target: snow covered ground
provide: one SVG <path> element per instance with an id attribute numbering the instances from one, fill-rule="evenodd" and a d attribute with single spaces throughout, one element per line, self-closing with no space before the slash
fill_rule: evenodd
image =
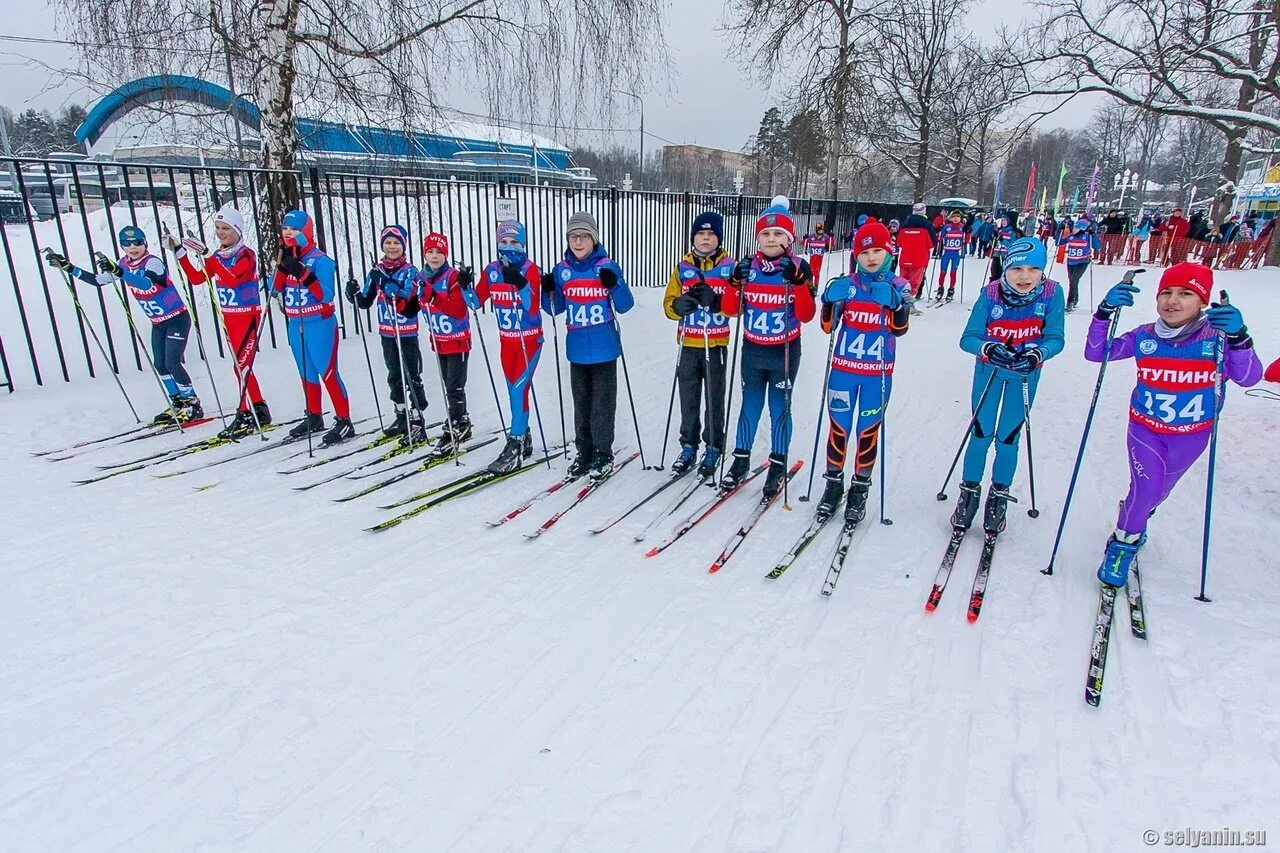
<path id="1" fill-rule="evenodd" d="M 1144 564 L 1150 639 L 1144 646 L 1117 622 L 1102 707 L 1089 709 L 1081 699 L 1097 592 L 1093 573 L 1127 481 L 1122 443 L 1132 363 L 1111 368 L 1055 577 L 1042 576 L 1097 368 L 1081 359 L 1088 310 L 1068 317 L 1068 351 L 1047 366 L 1033 424 L 1041 519 L 1029 520 L 1025 461 L 978 624 L 963 618 L 979 537 L 969 537 L 938 612 L 922 609 L 947 537 L 950 506 L 933 500 L 966 424 L 972 360 L 955 346 L 968 311 L 958 302 L 918 316 L 902 343 L 887 437 L 889 527 L 864 524 L 833 598 L 818 595 L 835 534 L 832 529 L 778 582 L 762 577 L 806 522 L 810 506 L 795 500 L 807 479 L 826 343 L 818 328 L 809 328 L 796 398 L 795 455 L 805 459 L 791 513 L 776 506 L 721 574 L 705 571 L 750 501 L 743 495 L 661 556 L 648 560 L 631 536 L 650 518 L 644 511 L 600 537 L 585 532 L 665 475 L 632 465 L 535 544 L 521 537 L 569 499 L 554 497 L 500 530 L 483 525 L 556 475 L 532 472 L 377 535 L 361 529 L 389 515 L 375 506 L 462 473 L 447 465 L 357 502 L 332 503 L 352 482 L 292 491 L 328 469 L 282 477 L 278 452 L 163 481 L 142 472 L 79 488 L 70 484 L 100 464 L 181 442 L 169 436 L 54 463 L 28 454 L 129 425 L 113 383 L 79 378 L 0 397 L 0 490 L 4 494 L 0 590 L 0 849 L 8 851 L 359 850 L 472 851 L 1138 851 L 1146 829 L 1279 830 L 1280 621 L 1274 543 L 1280 531 L 1276 474 L 1280 405 L 1232 390 L 1222 423 L 1208 605 L 1196 602 L 1205 463 L 1199 463 L 1155 520 Z M 649 464 L 658 460 L 675 342 L 656 289 L 642 289 L 623 328 Z M 1270 360 L 1280 348 L 1280 289 L 1272 271 L 1220 274 Z M 277 417 L 296 417 L 301 394 L 287 353 L 267 350 L 258 369 Z M 344 341 L 340 358 L 357 417 L 375 413 L 359 339 Z M 478 428 L 499 425 L 479 357 L 468 388 Z M 545 427 L 559 439 L 551 347 L 537 377 Z M 129 370 L 124 382 L 149 411 L 160 408 L 153 379 Z M 1153 316 L 1154 270 L 1122 328 Z M 224 402 L 235 394 L 228 366 L 214 363 Z M 624 403 L 618 415 L 619 446 L 635 442 Z M 202 364 L 192 362 L 195 381 L 211 405 Z M 426 384 L 438 415 L 440 391 L 431 367 Z M 493 446 L 466 460 L 466 470 L 489 461 Z M 1099 269 L 1095 299 L 1118 271 Z M 970 261 L 967 303 L 982 269 Z"/>

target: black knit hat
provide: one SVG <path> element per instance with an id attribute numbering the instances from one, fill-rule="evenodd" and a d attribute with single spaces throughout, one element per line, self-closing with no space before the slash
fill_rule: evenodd
<path id="1" fill-rule="evenodd" d="M 700 231 L 709 230 L 715 234 L 719 243 L 723 244 L 723 217 L 716 211 L 705 211 L 697 216 L 693 221 L 690 233 L 690 239 Z"/>

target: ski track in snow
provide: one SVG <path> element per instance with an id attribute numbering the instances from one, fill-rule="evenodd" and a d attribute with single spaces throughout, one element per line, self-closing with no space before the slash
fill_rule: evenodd
<path id="1" fill-rule="evenodd" d="M 82 378 L 0 398 L 0 485 L 5 495 L 0 587 L 0 849 L 19 851 L 181 850 L 954 851 L 1139 851 L 1143 829 L 1280 829 L 1280 753 L 1273 713 L 1280 701 L 1273 543 L 1280 524 L 1274 468 L 1280 406 L 1231 389 L 1222 425 L 1208 606 L 1191 599 L 1198 587 L 1205 462 L 1201 459 L 1154 521 L 1142 561 L 1150 640 L 1132 638 L 1124 596 L 1118 600 L 1101 708 L 1087 708 L 1082 694 L 1098 589 L 1092 574 L 1127 483 L 1123 439 L 1132 364 L 1111 366 L 1054 578 L 1042 576 L 1097 369 L 1081 359 L 1087 309 L 1068 316 L 1068 350 L 1048 364 L 1033 417 L 1040 520 L 1030 520 L 1025 454 L 978 624 L 963 617 L 982 541 L 977 529 L 966 538 L 938 611 L 922 609 L 946 541 L 951 504 L 933 499 L 967 422 L 972 360 L 955 346 L 968 310 L 958 302 L 918 316 L 901 344 L 886 441 L 890 527 L 879 525 L 879 475 L 834 596 L 818 595 L 840 528 L 836 518 L 779 580 L 763 577 L 809 519 L 807 467 L 792 483 L 790 513 L 778 501 L 718 576 L 705 568 L 759 495 L 760 479 L 656 559 L 631 538 L 666 501 L 659 498 L 599 537 L 585 533 L 667 474 L 629 466 L 534 544 L 521 537 L 573 499 L 567 488 L 496 531 L 482 524 L 564 472 L 534 470 L 375 535 L 360 529 L 397 512 L 374 507 L 482 467 L 495 445 L 346 505 L 330 500 L 359 487 L 348 479 L 292 492 L 330 467 L 283 477 L 281 451 L 162 481 L 167 465 L 80 488 L 69 483 L 103 465 L 211 435 L 215 428 L 95 450 L 59 463 L 28 454 L 127 426 L 114 385 Z M 660 289 L 643 289 L 622 324 L 650 465 L 661 450 L 674 332 L 659 310 Z M 1280 294 L 1272 272 L 1220 273 L 1270 361 L 1280 345 Z M 794 455 L 809 464 L 827 339 L 808 327 L 795 401 Z M 288 352 L 265 350 L 258 371 L 278 420 L 296 416 L 300 395 Z M 360 343 L 344 341 L 340 359 L 357 418 L 374 412 Z M 482 361 L 474 361 L 469 391 L 478 436 L 498 424 Z M 560 441 L 553 364 L 537 373 L 549 440 Z M 140 407 L 157 406 L 153 379 L 129 369 L 123 380 Z M 1121 330 L 1153 316 L 1154 270 Z M 625 398 L 619 399 L 617 448 L 635 445 Z M 235 394 L 226 362 L 213 364 L 224 401 Z M 208 384 L 193 345 L 190 366 L 199 389 Z M 755 446 L 757 462 L 768 443 L 767 413 Z M 971 260 L 967 302 L 983 266 Z M 179 466 L 240 451 L 197 453 Z"/>

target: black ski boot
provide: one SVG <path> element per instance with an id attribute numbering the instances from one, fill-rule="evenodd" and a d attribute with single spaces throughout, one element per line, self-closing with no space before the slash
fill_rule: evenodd
<path id="1" fill-rule="evenodd" d="M 270 411 L 266 402 L 253 403 L 253 408 L 256 419 L 258 425 L 262 427 L 268 426 L 272 423 L 272 419 Z"/>
<path id="2" fill-rule="evenodd" d="M 532 457 L 533 453 L 533 444 L 531 432 L 531 429 L 527 429 L 523 437 L 521 455 L 523 459 L 528 459 Z"/>
<path id="3" fill-rule="evenodd" d="M 204 417 L 204 413 L 199 400 L 194 396 L 174 397 L 174 412 L 179 423 L 187 423 Z"/>
<path id="4" fill-rule="evenodd" d="M 356 433 L 353 425 L 350 419 L 346 417 L 340 417 L 335 419 L 334 425 L 329 431 L 325 433 L 321 440 L 321 445 L 325 447 L 335 445 L 353 437 Z"/>
<path id="5" fill-rule="evenodd" d="M 400 446 L 414 446 L 425 444 L 428 440 L 424 419 L 421 411 L 415 409 L 408 411 L 408 420 L 407 431 L 400 438 Z"/>
<path id="6" fill-rule="evenodd" d="M 1006 511 L 1008 502 L 1017 502 L 1015 498 L 1011 496 L 1006 485 L 993 483 L 989 489 L 984 511 L 984 531 L 989 535 L 997 535 L 1006 528 Z"/>
<path id="7" fill-rule="evenodd" d="M 946 302 L 950 302 L 954 300 L 955 294 L 955 290 L 953 286 L 947 290 L 945 300 Z"/>
<path id="8" fill-rule="evenodd" d="M 591 470 L 592 453 L 590 449 L 579 446 L 577 454 L 572 462 L 569 466 L 566 472 L 566 476 L 575 479 L 585 476 Z"/>
<path id="9" fill-rule="evenodd" d="M 487 466 L 487 470 L 495 474 L 502 474 L 509 473 L 517 469 L 520 465 L 524 440 L 520 437 L 509 435 L 503 448 L 498 457 Z"/>
<path id="10" fill-rule="evenodd" d="M 733 453 L 733 462 L 721 481 L 718 489 L 722 492 L 728 492 L 737 489 L 750 473 L 750 455 L 749 451 L 735 449 Z"/>
<path id="11" fill-rule="evenodd" d="M 154 426 L 159 426 L 172 425 L 178 423 L 175 414 L 177 410 L 176 397 L 170 397 L 170 407 L 154 416 L 150 423 Z"/>
<path id="12" fill-rule="evenodd" d="M 304 418 L 289 431 L 289 437 L 293 439 L 299 439 L 304 438 L 310 433 L 316 433 L 324 431 L 325 427 L 324 422 L 323 415 L 318 413 L 304 413 Z"/>
<path id="13" fill-rule="evenodd" d="M 593 454 L 590 465 L 590 477 L 594 480 L 601 480 L 609 476 L 613 472 L 614 456 L 612 452 L 601 450 L 596 450 Z"/>
<path id="14" fill-rule="evenodd" d="M 394 420 L 387 426 L 383 430 L 384 436 L 391 438 L 407 435 L 409 429 L 408 418 L 408 413 L 404 406 L 397 405 L 395 409 Z"/>
<path id="15" fill-rule="evenodd" d="M 871 481 L 869 477 L 860 477 L 855 475 L 850 482 L 844 517 L 846 524 L 858 524 L 866 517 L 866 504 L 869 492 Z"/>
<path id="16" fill-rule="evenodd" d="M 763 491 L 764 499 L 771 499 L 782 491 L 787 469 L 787 463 L 784 457 L 771 454 L 769 458 L 769 466 Z"/>
<path id="17" fill-rule="evenodd" d="M 826 483 L 822 496 L 815 509 L 815 517 L 821 524 L 834 515 L 844 497 L 843 472 L 828 472 L 823 476 Z"/>
<path id="18" fill-rule="evenodd" d="M 251 434 L 255 428 L 253 416 L 247 409 L 240 409 L 231 423 L 218 433 L 218 437 L 222 439 L 234 440 Z"/>
<path id="19" fill-rule="evenodd" d="M 977 511 L 981 496 L 981 484 L 973 481 L 961 481 L 959 485 L 959 496 L 956 507 L 950 520 L 953 527 L 969 530 Z"/>

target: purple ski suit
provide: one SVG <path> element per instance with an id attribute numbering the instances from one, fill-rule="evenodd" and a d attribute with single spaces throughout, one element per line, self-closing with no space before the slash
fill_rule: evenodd
<path id="1" fill-rule="evenodd" d="M 1224 377 L 1245 388 L 1258 383 L 1263 369 L 1248 337 L 1243 344 L 1233 344 L 1207 324 L 1181 338 L 1161 339 L 1150 322 L 1113 339 L 1108 362 L 1133 357 L 1137 363 L 1137 383 L 1131 397 L 1127 441 L 1131 483 L 1117 519 L 1117 529 L 1129 534 L 1142 534 L 1151 515 L 1208 445 L 1214 420 L 1224 401 L 1215 398 L 1216 362 L 1219 346 L 1225 346 Z M 1085 360 L 1098 363 L 1104 360 L 1109 321 L 1095 316 L 1089 328 L 1085 349 Z"/>

